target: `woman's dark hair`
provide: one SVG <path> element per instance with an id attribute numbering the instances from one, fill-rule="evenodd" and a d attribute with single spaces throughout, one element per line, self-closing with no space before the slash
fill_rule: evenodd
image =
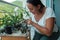
<path id="1" fill-rule="evenodd" d="M 27 3 L 30 3 L 35 6 L 40 5 L 41 5 L 41 8 L 39 10 L 41 13 L 43 9 L 43 7 L 45 7 L 40 0 L 27 0 Z"/>

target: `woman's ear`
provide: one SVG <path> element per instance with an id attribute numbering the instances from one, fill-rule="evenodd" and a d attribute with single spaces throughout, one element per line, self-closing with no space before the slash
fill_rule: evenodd
<path id="1" fill-rule="evenodd" d="M 37 5 L 37 7 L 39 10 L 41 6 L 39 5 Z"/>

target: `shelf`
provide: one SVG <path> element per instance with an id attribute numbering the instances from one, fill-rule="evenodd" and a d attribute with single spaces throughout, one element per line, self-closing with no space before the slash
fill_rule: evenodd
<path id="1" fill-rule="evenodd" d="M 30 40 L 25 37 L 23 37 L 19 36 L 21 37 L 15 36 L 2 36 L 1 39 L 4 40 Z"/>

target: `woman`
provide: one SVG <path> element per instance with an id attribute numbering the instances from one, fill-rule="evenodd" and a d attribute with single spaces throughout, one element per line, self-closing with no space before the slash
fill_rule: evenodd
<path id="1" fill-rule="evenodd" d="M 32 15 L 32 19 L 30 19 L 26 20 L 26 23 L 32 25 L 33 26 L 32 29 L 33 29 L 35 33 L 32 39 L 30 40 L 52 40 L 54 39 L 50 39 L 50 35 L 51 36 L 53 32 L 57 32 L 58 31 L 57 27 L 54 26 L 55 20 L 55 15 L 52 9 L 44 6 L 40 0 L 27 0 L 27 6 L 30 11 L 31 13 L 32 11 L 33 17 Z M 32 30 L 31 33 L 33 32 Z M 55 29 L 56 29 L 56 30 L 55 31 Z"/>

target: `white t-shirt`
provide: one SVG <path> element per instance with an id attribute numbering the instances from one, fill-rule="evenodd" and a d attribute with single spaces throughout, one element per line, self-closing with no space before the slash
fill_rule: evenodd
<path id="1" fill-rule="evenodd" d="M 36 22 L 35 18 L 34 18 L 34 15 L 32 14 L 31 18 L 32 17 L 32 21 L 39 24 L 41 27 L 45 27 L 45 23 L 46 23 L 46 21 L 48 18 L 54 17 L 55 18 L 55 14 L 54 14 L 54 11 L 52 9 L 48 7 L 48 8 L 47 7 L 45 12 L 42 18 L 39 20 L 39 22 Z M 34 34 L 36 30 L 37 32 L 42 33 L 36 29 L 35 27 L 32 26 L 31 28 L 31 38 L 33 38 Z M 56 25 L 54 25 L 54 29 L 53 29 L 53 32 L 57 32 L 58 31 L 58 27 Z M 32 39 L 31 40 L 32 40 Z"/>

